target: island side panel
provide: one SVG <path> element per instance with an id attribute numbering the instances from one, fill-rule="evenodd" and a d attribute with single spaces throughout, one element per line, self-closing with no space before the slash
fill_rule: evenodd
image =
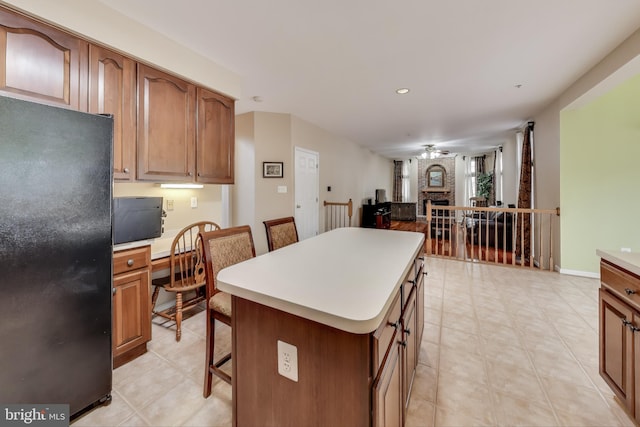
<path id="1" fill-rule="evenodd" d="M 233 296 L 233 419 L 234 426 L 327 426 L 331 425 L 370 426 L 371 348 L 371 334 L 352 334 L 241 298 Z M 297 347 L 298 363 L 298 383 L 279 375 L 277 365 L 277 343 L 278 339 Z"/>

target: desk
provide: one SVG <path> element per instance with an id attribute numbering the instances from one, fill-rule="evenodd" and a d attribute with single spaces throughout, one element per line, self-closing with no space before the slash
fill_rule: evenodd
<path id="1" fill-rule="evenodd" d="M 424 233 L 350 227 L 336 229 L 226 268 L 219 272 L 217 278 L 218 288 L 232 295 L 233 422 L 235 426 L 250 425 L 339 425 L 362 426 L 380 425 L 380 418 L 386 415 L 401 424 L 417 360 L 421 333 L 424 326 L 424 294 L 422 261 L 416 261 L 424 249 Z M 278 373 L 278 340 L 296 347 L 297 381 L 291 380 Z"/>
<path id="2" fill-rule="evenodd" d="M 171 268 L 170 267 L 170 256 L 168 255 L 163 257 L 154 259 L 151 262 L 151 273 Z"/>

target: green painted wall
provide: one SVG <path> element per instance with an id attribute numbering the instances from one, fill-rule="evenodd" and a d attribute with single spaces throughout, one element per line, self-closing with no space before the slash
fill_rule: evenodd
<path id="1" fill-rule="evenodd" d="M 598 273 L 599 269 L 599 258 L 595 253 L 596 249 L 620 250 L 624 246 L 640 252 L 640 75 L 634 77 L 582 108 L 562 111 L 560 117 L 560 188 L 561 210 L 561 248 L 562 270 Z"/>

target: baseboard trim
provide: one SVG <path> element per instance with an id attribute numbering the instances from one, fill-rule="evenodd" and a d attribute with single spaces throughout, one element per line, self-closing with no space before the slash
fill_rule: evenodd
<path id="1" fill-rule="evenodd" d="M 556 266 L 556 271 L 557 271 L 561 274 L 591 278 L 596 278 L 596 279 L 600 278 L 600 274 L 586 271 L 574 270 L 560 268 L 560 267 Z"/>

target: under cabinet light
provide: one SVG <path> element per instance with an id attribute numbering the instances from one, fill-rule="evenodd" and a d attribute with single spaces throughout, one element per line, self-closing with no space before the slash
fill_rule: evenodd
<path id="1" fill-rule="evenodd" d="M 204 187 L 203 184 L 183 183 L 164 183 L 159 185 L 161 188 L 172 189 L 200 189 Z"/>

